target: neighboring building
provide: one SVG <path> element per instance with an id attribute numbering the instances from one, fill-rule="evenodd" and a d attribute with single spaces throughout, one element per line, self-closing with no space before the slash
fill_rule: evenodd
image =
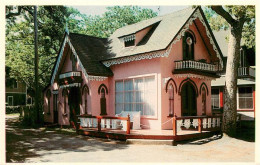
<path id="1" fill-rule="evenodd" d="M 238 114 L 241 114 L 241 120 L 254 120 L 255 116 L 255 53 L 253 49 L 248 49 L 242 45 L 240 54 L 240 64 L 238 70 L 237 93 L 237 108 Z M 224 98 L 225 92 L 224 93 L 225 79 L 225 67 L 222 73 L 221 71 L 221 77 L 212 82 L 211 86 L 212 86 L 211 92 L 212 94 L 211 101 L 212 99 L 212 109 L 213 113 L 219 113 L 223 111 L 224 102 Z M 228 37 L 229 33 L 230 32 L 222 30 L 214 33 L 214 35 L 222 51 L 224 58 L 224 63 L 226 63 L 228 50 L 228 43 L 226 39 L 224 39 Z M 243 40 L 241 44 L 243 45 Z"/>
<path id="2" fill-rule="evenodd" d="M 178 116 L 191 116 L 212 115 L 211 104 L 211 81 L 219 77 L 216 73 L 224 67 L 222 54 L 204 15 L 201 8 L 193 9 L 189 8 L 171 14 L 157 17 L 118 29 L 112 34 L 110 38 L 99 38 L 85 35 L 66 32 L 54 67 L 52 72 L 50 84 L 44 91 L 44 118 L 45 122 L 56 123 L 63 125 L 70 125 L 69 120 L 76 115 L 83 114 L 114 116 L 124 111 L 141 112 L 141 128 L 145 128 L 159 130 L 172 129 L 173 125 L 170 121 L 174 114 Z"/>
<path id="3" fill-rule="evenodd" d="M 26 98 L 27 93 L 26 90 L 27 90 L 26 85 L 24 82 L 16 81 L 16 80 L 11 78 L 7 78 L 6 81 L 6 106 L 13 106 L 26 105 L 27 96 Z"/>

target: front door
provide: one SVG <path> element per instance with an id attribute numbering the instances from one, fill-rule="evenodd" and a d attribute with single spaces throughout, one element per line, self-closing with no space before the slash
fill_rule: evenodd
<path id="1" fill-rule="evenodd" d="M 81 100 L 81 97 L 79 88 L 75 87 L 72 87 L 70 90 L 68 98 L 68 102 L 70 109 L 70 119 L 72 126 L 76 127 L 77 119 L 77 115 L 80 115 L 80 109 L 79 105 Z"/>
<path id="2" fill-rule="evenodd" d="M 196 101 L 196 93 L 193 85 L 189 82 L 188 82 L 184 84 L 182 88 L 181 95 L 182 111 L 182 116 L 196 116 L 197 114 L 197 110 L 196 106 L 197 108 Z"/>
<path id="3" fill-rule="evenodd" d="M 53 94 L 53 105 L 54 119 L 54 123 L 58 123 L 58 112 L 57 101 L 57 97 L 58 95 L 57 94 Z"/>

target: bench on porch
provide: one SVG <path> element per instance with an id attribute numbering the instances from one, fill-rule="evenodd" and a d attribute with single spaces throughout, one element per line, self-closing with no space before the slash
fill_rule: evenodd
<path id="1" fill-rule="evenodd" d="M 132 129 L 135 130 L 141 129 L 140 124 L 140 115 L 141 117 L 140 111 L 123 111 L 120 113 L 115 115 L 115 116 L 120 117 L 127 117 L 129 114 L 130 118 L 130 121 L 132 125 Z M 123 130 L 125 130 L 124 128 L 126 128 L 126 125 L 124 124 L 122 124 L 123 126 Z"/>

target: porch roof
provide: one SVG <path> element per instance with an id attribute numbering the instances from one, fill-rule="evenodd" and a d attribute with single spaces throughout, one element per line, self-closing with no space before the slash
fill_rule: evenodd
<path id="1" fill-rule="evenodd" d="M 211 85 L 212 87 L 225 86 L 225 76 L 221 76 L 221 77 L 215 80 L 212 80 Z M 255 85 L 255 81 L 242 79 L 238 79 L 237 84 L 238 85 Z"/>

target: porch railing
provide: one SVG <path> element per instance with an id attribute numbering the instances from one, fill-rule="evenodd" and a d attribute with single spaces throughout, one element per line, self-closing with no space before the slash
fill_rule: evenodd
<path id="1" fill-rule="evenodd" d="M 198 133 L 202 133 L 203 130 L 208 131 L 217 130 L 221 130 L 222 116 L 223 115 L 207 116 L 193 116 L 177 117 L 176 114 L 173 118 L 173 136 L 177 136 L 177 133 L 183 130 L 194 130 L 200 132 Z"/>
<path id="2" fill-rule="evenodd" d="M 250 67 L 242 67 L 238 68 L 238 76 L 250 76 L 255 77 L 255 69 L 254 69 Z"/>
<path id="3" fill-rule="evenodd" d="M 208 71 L 214 72 L 219 71 L 218 65 L 210 64 L 205 63 L 197 61 L 188 60 L 186 61 L 175 61 L 175 69 L 195 69 L 199 70 Z"/>
<path id="4" fill-rule="evenodd" d="M 100 133 L 102 130 L 102 128 L 119 130 L 117 129 L 125 130 L 126 132 L 126 134 L 130 134 L 130 116 L 125 117 L 99 116 L 84 115 L 80 115 L 78 116 L 77 116 L 80 121 L 80 125 L 81 127 L 90 128 L 97 128 L 97 129 Z"/>

